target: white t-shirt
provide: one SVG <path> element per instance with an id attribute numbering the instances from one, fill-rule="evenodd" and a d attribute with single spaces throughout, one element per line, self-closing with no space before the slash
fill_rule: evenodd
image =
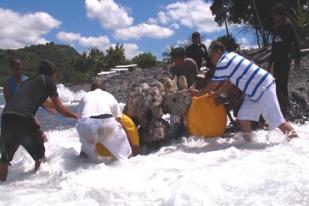
<path id="1" fill-rule="evenodd" d="M 212 79 L 214 81 L 221 81 L 228 80 L 236 86 L 248 96 L 249 96 L 252 101 L 257 101 L 261 97 L 263 93 L 274 81 L 274 77 L 270 73 L 263 69 L 258 66 L 249 60 L 233 52 L 229 53 L 226 53 L 221 57 L 216 66 L 215 73 Z"/>
<path id="2" fill-rule="evenodd" d="M 78 113 L 80 118 L 88 118 L 92 116 L 96 116 L 106 114 L 111 114 L 116 118 L 122 117 L 121 116 L 121 110 L 119 106 L 118 102 L 113 95 L 107 92 L 100 89 L 96 89 L 96 90 L 88 92 L 82 99 L 79 104 L 78 109 Z"/>

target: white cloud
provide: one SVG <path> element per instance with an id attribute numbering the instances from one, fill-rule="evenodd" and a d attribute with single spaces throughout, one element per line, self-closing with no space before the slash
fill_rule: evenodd
<path id="1" fill-rule="evenodd" d="M 135 26 L 129 27 L 127 28 L 117 29 L 115 33 L 115 37 L 121 39 L 125 40 L 132 39 L 139 39 L 143 37 L 147 37 L 159 39 L 167 38 L 174 34 L 174 31 L 168 28 L 159 26 L 160 25 L 152 24 L 142 23 Z"/>
<path id="2" fill-rule="evenodd" d="M 110 43 L 110 42 L 107 36 L 103 36 L 95 37 L 89 36 L 91 37 L 81 37 L 79 40 L 80 45 L 82 45 L 84 47 L 91 47 L 106 48 Z"/>
<path id="3" fill-rule="evenodd" d="M 166 13 L 162 11 L 161 10 L 158 14 L 158 20 L 163 24 L 167 24 L 170 20 L 170 19 Z"/>
<path id="4" fill-rule="evenodd" d="M 131 59 L 141 53 L 143 52 L 141 50 L 140 52 L 138 45 L 130 43 L 126 43 L 125 45 L 124 43 L 125 54 L 128 59 Z"/>
<path id="5" fill-rule="evenodd" d="M 39 44 L 49 42 L 42 37 L 53 29 L 58 27 L 62 23 L 51 16 L 47 13 L 43 12 L 27 13 L 23 14 L 7 9 L 0 8 L 0 48 L 8 49 L 7 48 L 13 49 L 20 48 L 33 44 Z"/>
<path id="6" fill-rule="evenodd" d="M 152 24 L 158 24 L 158 20 L 154 18 L 149 18 L 147 22 L 147 23 Z"/>
<path id="7" fill-rule="evenodd" d="M 115 29 L 127 27 L 131 25 L 133 25 L 132 24 L 134 20 L 131 16 L 129 16 L 127 9 L 120 5 L 114 2 L 114 0 L 85 0 L 85 5 L 87 14 L 87 18 L 98 19 L 103 27 L 109 29 Z"/>
<path id="8" fill-rule="evenodd" d="M 105 49 L 110 45 L 110 41 L 108 37 L 106 36 L 101 36 L 95 37 L 91 36 L 87 37 L 83 36 L 82 35 L 78 33 L 74 33 L 61 31 L 57 35 L 57 39 L 58 39 L 66 43 L 72 44 L 73 43 L 77 43 L 83 47 L 88 48 L 92 47 L 96 47 L 101 49 Z"/>
<path id="9" fill-rule="evenodd" d="M 183 2 L 178 2 L 167 5 L 165 9 L 159 12 L 157 17 L 160 23 L 165 25 L 168 24 L 178 23 L 179 24 L 191 28 L 196 28 L 198 31 L 207 33 L 208 32 L 212 32 L 222 30 L 217 24 L 214 20 L 214 18 L 211 12 L 210 7 L 211 3 L 207 3 L 202 0 L 191 0 Z"/>
<path id="10" fill-rule="evenodd" d="M 62 31 L 57 34 L 57 39 L 58 39 L 75 47 L 76 44 L 83 47 L 89 49 L 87 48 L 95 47 L 100 49 L 104 51 L 110 47 L 114 47 L 116 45 L 111 43 L 107 36 L 101 36 L 95 37 L 91 36 L 87 37 L 83 36 L 79 33 L 66 32 Z M 141 50 L 140 52 L 138 45 L 131 43 L 126 43 L 124 44 L 123 45 L 125 50 L 125 54 L 128 59 L 131 59 L 142 52 Z"/>
<path id="11" fill-rule="evenodd" d="M 67 43 L 71 43 L 75 41 L 78 41 L 81 37 L 82 36 L 78 33 L 79 34 L 68 32 L 64 32 L 62 31 L 57 34 L 57 39 L 58 39 L 62 41 Z"/>
<path id="12" fill-rule="evenodd" d="M 180 25 L 178 23 L 174 23 L 170 25 L 171 28 L 176 29 L 176 30 L 180 28 Z"/>
<path id="13" fill-rule="evenodd" d="M 240 48 L 243 49 L 257 48 L 258 46 L 258 45 L 251 43 L 248 39 L 244 37 L 240 37 L 237 41 L 237 43 L 241 44 L 240 45 Z"/>

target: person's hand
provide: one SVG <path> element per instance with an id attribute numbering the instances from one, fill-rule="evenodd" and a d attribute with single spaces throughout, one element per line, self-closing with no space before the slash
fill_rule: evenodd
<path id="1" fill-rule="evenodd" d="M 298 58 L 298 60 L 295 60 L 294 65 L 295 63 L 295 70 L 299 70 L 301 66 L 301 62 Z"/>
<path id="2" fill-rule="evenodd" d="M 271 72 L 272 70 L 272 63 L 270 63 L 267 68 L 268 72 Z"/>
<path id="3" fill-rule="evenodd" d="M 73 113 L 73 117 L 71 117 L 77 121 L 79 120 L 79 118 L 77 114 Z"/>
<path id="4" fill-rule="evenodd" d="M 50 108 L 46 108 L 47 112 L 52 115 L 56 114 L 57 113 L 55 109 Z"/>
<path id="5" fill-rule="evenodd" d="M 191 96 L 198 96 L 200 93 L 200 91 L 194 88 L 190 88 L 189 91 L 191 94 Z"/>

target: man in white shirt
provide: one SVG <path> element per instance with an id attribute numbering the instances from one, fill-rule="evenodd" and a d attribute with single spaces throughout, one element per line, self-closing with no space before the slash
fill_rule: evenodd
<path id="1" fill-rule="evenodd" d="M 244 139 L 250 141 L 251 139 L 251 121 L 258 121 L 261 114 L 269 125 L 270 129 L 278 128 L 290 138 L 297 137 L 297 134 L 293 128 L 284 118 L 281 112 L 276 93 L 276 85 L 274 77 L 268 72 L 247 59 L 233 52 L 229 53 L 225 51 L 225 47 L 219 42 L 214 41 L 210 46 L 210 54 L 212 63 L 216 66 L 215 73 L 211 81 L 205 90 L 200 92 L 192 90 L 193 95 L 209 94 L 214 96 L 218 96 L 232 85 L 236 86 L 247 95 L 238 113 L 237 119 L 239 120 Z"/>
<path id="2" fill-rule="evenodd" d="M 95 81 L 91 86 L 91 91 L 86 94 L 79 103 L 78 112 L 80 119 L 77 124 L 76 128 L 80 137 L 80 141 L 82 145 L 81 149 L 81 153 L 85 154 L 87 157 L 96 162 L 99 160 L 95 145 L 100 142 L 116 159 L 127 159 L 132 153 L 131 147 L 124 129 L 121 122 L 121 110 L 117 101 L 112 94 L 104 91 L 104 85 L 103 81 Z"/>

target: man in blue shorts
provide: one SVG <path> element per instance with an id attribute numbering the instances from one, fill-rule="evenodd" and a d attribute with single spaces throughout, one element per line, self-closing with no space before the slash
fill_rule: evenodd
<path id="1" fill-rule="evenodd" d="M 219 96 L 223 92 L 227 90 L 232 85 L 237 86 L 240 90 L 244 92 L 246 96 L 243 103 L 240 108 L 237 119 L 239 120 L 243 138 L 248 141 L 251 141 L 251 134 L 252 130 L 251 125 L 251 121 L 258 121 L 261 114 L 268 124 L 270 129 L 279 128 L 284 133 L 288 135 L 288 138 L 293 138 L 298 136 L 292 126 L 284 118 L 281 112 L 276 93 L 276 85 L 274 77 L 268 72 L 247 59 L 233 52 L 228 53 L 222 43 L 215 41 L 211 44 L 209 49 L 212 63 L 216 66 L 215 73 L 211 81 L 203 91 L 192 90 L 192 94 L 198 96 L 198 95 L 207 94 L 215 96 Z M 224 82 L 222 86 L 220 85 Z"/>

